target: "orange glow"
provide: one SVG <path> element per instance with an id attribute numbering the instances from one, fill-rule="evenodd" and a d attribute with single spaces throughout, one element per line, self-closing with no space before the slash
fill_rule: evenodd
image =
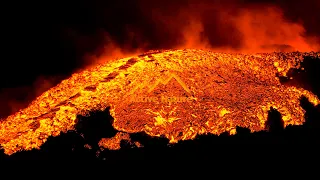
<path id="1" fill-rule="evenodd" d="M 291 125 L 301 125 L 304 121 L 304 111 L 300 105 L 299 97 L 305 96 L 315 105 L 319 104 L 319 99 L 309 91 L 300 88 L 284 86 L 276 76 L 277 73 L 285 77 L 290 68 L 299 68 L 304 55 L 320 57 L 320 49 L 318 37 L 307 36 L 302 23 L 288 21 L 278 7 L 267 5 L 245 6 L 211 3 L 191 3 L 186 6 L 182 6 L 167 14 L 160 9 L 143 7 L 140 8 L 153 13 L 148 14 L 156 24 L 159 30 L 158 35 L 164 39 L 168 36 L 173 39 L 170 43 L 162 45 L 171 50 L 161 51 L 154 51 L 141 55 L 152 42 L 141 42 L 141 46 L 133 52 L 121 47 L 106 34 L 106 46 L 100 52 L 86 56 L 88 63 L 86 67 L 79 70 L 70 77 L 41 95 L 25 108 L 0 121 L 0 143 L 6 154 L 10 155 L 22 150 L 29 150 L 40 147 L 46 141 L 49 136 L 57 136 L 62 132 L 74 129 L 78 115 L 87 115 L 90 111 L 104 110 L 109 106 L 111 115 L 114 119 L 113 126 L 118 132 L 115 137 L 101 139 L 99 146 L 115 150 L 119 149 L 121 140 L 131 141 L 130 133 L 144 132 L 151 136 L 164 136 L 174 143 L 184 140 L 192 139 L 201 134 L 220 134 L 225 131 L 236 135 L 236 126 L 247 127 L 253 132 L 264 130 L 269 108 L 276 108 L 282 115 L 285 126 Z M 129 32 L 135 38 L 136 32 Z"/>
<path id="2" fill-rule="evenodd" d="M 243 35 L 244 36 L 243 41 L 244 49 L 252 50 L 257 52 L 279 50 L 272 48 L 272 45 L 288 45 L 292 47 L 284 50 L 288 51 L 303 51 L 301 52 L 319 50 L 317 46 L 307 37 L 303 36 L 305 32 L 304 27 L 298 23 L 288 22 L 284 19 L 282 12 L 278 9 L 274 7 L 266 7 L 268 8 L 257 9 L 248 11 L 247 9 L 240 11 L 241 15 L 233 20 L 236 26 Z M 264 49 L 263 46 L 267 46 Z"/>
<path id="3" fill-rule="evenodd" d="M 172 13 L 166 16 L 167 12 L 156 9 L 152 11 L 152 19 L 165 27 L 165 30 L 172 34 L 177 34 L 174 38 L 178 39 L 179 43 L 173 47 L 178 49 L 189 48 L 206 49 L 221 52 L 261 53 L 262 52 L 285 51 L 300 51 L 304 52 L 311 51 L 320 51 L 319 43 L 320 39 L 317 37 L 305 35 L 305 29 L 301 22 L 290 21 L 286 19 L 281 9 L 276 6 L 265 4 L 251 5 L 228 4 L 209 2 L 211 3 L 204 3 L 200 1 L 184 7 L 177 8 L 177 13 Z"/>
<path id="4" fill-rule="evenodd" d="M 290 68 L 299 68 L 303 55 L 319 56 L 319 53 L 280 53 L 246 54 L 216 53 L 209 51 L 190 49 L 184 50 L 173 50 L 120 59 L 109 63 L 105 63 L 78 73 L 42 94 L 27 107 L 12 115 L 0 123 L 0 143 L 6 154 L 11 154 L 21 150 L 28 150 L 39 147 L 46 141 L 49 136 L 57 136 L 62 132 L 73 130 L 76 122 L 77 115 L 84 115 L 95 110 L 103 110 L 110 106 L 110 112 L 114 120 L 113 127 L 122 132 L 111 139 L 102 139 L 99 144 L 100 146 L 117 150 L 121 139 L 130 140 L 128 133 L 139 132 L 144 132 L 152 136 L 166 136 L 172 144 L 182 140 L 195 138 L 199 134 L 219 134 L 225 131 L 235 135 L 235 126 L 247 127 L 254 131 L 264 130 L 269 108 L 274 107 L 281 113 L 286 126 L 290 124 L 301 125 L 304 121 L 304 111 L 300 106 L 299 98 L 304 95 L 315 105 L 319 104 L 319 99 L 310 92 L 300 88 L 288 87 L 281 84 L 274 74 L 279 73 L 284 76 Z M 142 101 L 132 101 L 132 99 L 145 99 Z"/>

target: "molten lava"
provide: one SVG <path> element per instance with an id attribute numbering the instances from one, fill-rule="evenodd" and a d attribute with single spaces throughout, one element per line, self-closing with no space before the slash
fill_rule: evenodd
<path id="1" fill-rule="evenodd" d="M 120 132 L 113 138 L 103 139 L 99 142 L 100 146 L 112 149 L 119 149 L 119 139 L 131 140 L 128 133 L 144 132 L 152 136 L 165 136 L 173 143 L 183 140 L 192 139 L 201 134 L 218 134 L 227 131 L 234 135 L 236 126 L 247 127 L 253 132 L 265 129 L 265 125 L 270 107 L 276 108 L 282 115 L 285 125 L 301 125 L 304 121 L 304 111 L 300 105 L 299 99 L 304 96 L 315 105 L 319 104 L 319 99 L 307 90 L 282 85 L 276 74 L 283 76 L 292 68 L 299 68 L 304 56 L 315 56 L 319 57 L 320 53 L 301 53 L 297 52 L 289 53 L 237 54 L 216 53 L 209 51 L 188 49 L 182 50 L 159 51 L 122 59 L 109 63 L 103 64 L 91 69 L 75 74 L 70 78 L 44 93 L 24 109 L 2 121 L 0 125 L 0 143 L 6 154 L 12 154 L 20 150 L 28 150 L 39 147 L 46 141 L 49 136 L 57 136 L 62 132 L 73 130 L 76 123 L 77 115 L 85 115 L 94 110 L 105 110 L 108 106 L 114 119 L 113 127 Z"/>

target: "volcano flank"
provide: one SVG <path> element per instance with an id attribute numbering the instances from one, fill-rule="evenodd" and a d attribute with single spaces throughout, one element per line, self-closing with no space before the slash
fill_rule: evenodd
<path id="1" fill-rule="evenodd" d="M 232 135 L 237 134 L 237 127 L 249 128 L 253 132 L 262 131 L 268 128 L 267 121 L 270 110 L 278 111 L 285 126 L 292 125 L 302 125 L 305 121 L 305 111 L 300 104 L 301 98 L 304 98 L 314 106 L 318 105 L 320 101 L 316 95 L 302 88 L 283 84 L 282 79 L 290 79 L 290 71 L 301 68 L 305 56 L 318 58 L 320 54 L 316 52 L 304 53 L 299 52 L 243 54 L 229 53 L 217 53 L 205 50 L 190 49 L 178 50 L 155 51 L 137 56 L 115 60 L 75 74 L 44 93 L 36 99 L 26 108 L 0 121 L 0 143 L 6 154 L 10 155 L 22 150 L 29 150 L 41 147 L 50 136 L 59 136 L 61 132 L 66 132 L 75 129 L 80 116 L 88 116 L 91 111 L 102 111 L 108 108 L 113 119 L 112 126 L 117 132 L 111 137 L 98 139 L 100 148 L 116 150 L 120 149 L 121 140 L 129 141 L 139 147 L 143 145 L 131 139 L 130 134 L 135 133 L 144 133 L 152 137 L 166 137 L 170 143 L 177 143 L 184 140 L 191 140 L 200 135 L 228 133 Z"/>

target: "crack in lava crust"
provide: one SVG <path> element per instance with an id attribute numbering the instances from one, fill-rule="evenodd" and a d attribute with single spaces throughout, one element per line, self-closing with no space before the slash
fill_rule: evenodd
<path id="1" fill-rule="evenodd" d="M 319 104 L 319 99 L 307 90 L 282 85 L 276 75 L 286 76 L 290 68 L 299 68 L 304 56 L 319 56 L 319 53 L 298 53 L 230 54 L 191 49 L 184 50 L 173 50 L 153 52 L 135 57 L 130 57 L 117 60 L 111 63 L 101 65 L 74 75 L 41 95 L 26 108 L 7 118 L 0 123 L 0 143 L 6 154 L 12 154 L 20 150 L 28 150 L 39 147 L 46 141 L 49 136 L 57 136 L 62 132 L 73 130 L 76 123 L 77 115 L 85 115 L 94 110 L 103 110 L 110 106 L 110 112 L 114 120 L 113 127 L 122 133 L 145 132 L 152 136 L 165 136 L 173 143 L 180 140 L 193 139 L 196 135 L 209 133 L 218 134 L 227 131 L 234 135 L 236 126 L 247 127 L 254 131 L 259 131 L 264 129 L 270 107 L 276 108 L 281 114 L 286 126 L 290 124 L 299 125 L 304 122 L 304 111 L 300 105 L 299 99 L 304 96 L 315 105 Z M 120 142 L 102 139 L 98 145 L 105 147 L 120 147 L 103 144 L 103 142 Z M 115 138 L 124 137 L 128 136 L 116 136 Z"/>

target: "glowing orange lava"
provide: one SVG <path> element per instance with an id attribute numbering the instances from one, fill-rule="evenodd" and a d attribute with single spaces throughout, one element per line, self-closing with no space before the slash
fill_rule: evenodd
<path id="1" fill-rule="evenodd" d="M 98 145 L 112 149 L 119 149 L 119 139 L 131 140 L 128 133 L 145 132 L 151 136 L 165 136 L 173 143 L 183 140 L 195 138 L 199 134 L 218 134 L 227 131 L 234 135 L 236 126 L 248 127 L 253 131 L 259 131 L 264 129 L 270 107 L 276 108 L 282 115 L 283 120 L 286 126 L 290 124 L 301 125 L 304 121 L 304 111 L 300 105 L 299 98 L 304 95 L 315 105 L 319 104 L 319 99 L 307 90 L 282 85 L 276 76 L 278 72 L 284 77 L 290 68 L 299 68 L 304 56 L 306 55 L 319 57 L 320 53 L 297 53 L 231 54 L 192 49 L 156 52 L 122 59 L 101 65 L 74 75 L 41 95 L 26 108 L 7 118 L 0 123 L 0 143 L 6 154 L 12 154 L 20 150 L 28 150 L 39 147 L 46 141 L 49 136 L 57 136 L 62 132 L 73 130 L 76 123 L 77 115 L 85 115 L 94 110 L 103 110 L 110 106 L 111 115 L 114 119 L 113 127 L 121 132 L 111 139 L 102 139 Z"/>

